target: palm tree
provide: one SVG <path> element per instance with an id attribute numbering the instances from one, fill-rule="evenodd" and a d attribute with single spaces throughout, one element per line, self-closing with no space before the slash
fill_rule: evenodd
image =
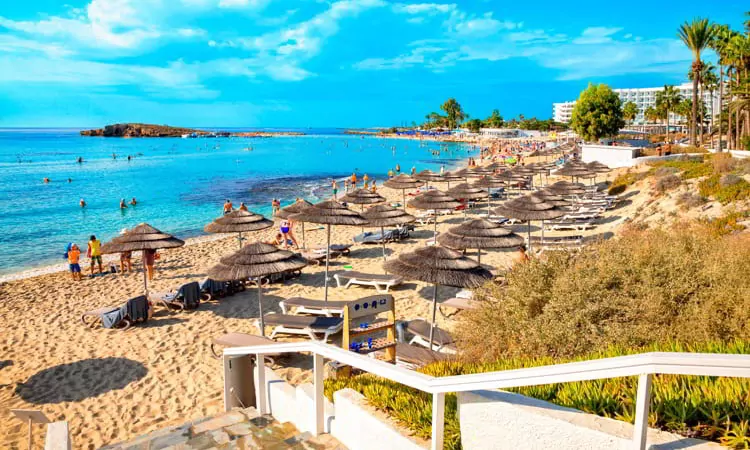
<path id="1" fill-rule="evenodd" d="M 463 110 L 460 104 L 453 98 L 449 98 L 447 101 L 442 104 L 440 108 L 446 113 L 447 119 L 447 124 L 450 129 L 455 129 L 457 125 L 461 123 L 466 117 L 466 115 Z"/>
<path id="2" fill-rule="evenodd" d="M 718 151 L 722 152 L 722 124 L 721 115 L 723 111 L 724 83 L 724 68 L 728 61 L 728 55 L 727 48 L 732 37 L 733 31 L 731 31 L 727 25 L 715 25 L 714 37 L 711 43 L 711 48 L 716 53 L 719 66 L 719 78 L 718 82 L 719 96 L 718 113 L 719 117 L 718 130 Z"/>
<path id="3" fill-rule="evenodd" d="M 663 90 L 658 92 L 656 96 L 656 110 L 661 110 L 666 118 L 666 132 L 667 142 L 669 142 L 669 113 L 675 111 L 682 99 L 682 98 L 675 86 L 671 85 L 665 85 Z"/>
<path id="4" fill-rule="evenodd" d="M 622 109 L 623 113 L 623 117 L 626 121 L 631 122 L 636 118 L 639 112 L 637 105 L 633 102 L 628 102 L 623 105 Z"/>
<path id="5" fill-rule="evenodd" d="M 700 107 L 703 102 L 704 96 L 704 90 L 707 85 L 715 82 L 716 78 L 714 71 L 716 67 L 710 63 L 701 62 L 700 67 L 700 71 L 697 75 L 699 82 L 699 93 L 698 97 L 699 99 L 698 106 Z M 699 113 L 697 119 L 694 123 L 694 126 L 699 126 L 698 133 L 699 133 L 699 137 L 698 141 L 702 144 L 703 140 L 703 131 L 705 118 L 703 113 L 700 108 L 699 109 Z M 691 69 L 688 73 L 689 80 L 693 81 L 696 76 L 696 74 L 691 66 Z"/>
<path id="6" fill-rule="evenodd" d="M 649 122 L 656 122 L 658 119 L 658 113 L 657 111 L 654 107 L 650 106 L 645 109 L 644 114 L 645 119 Z"/>
<path id="7" fill-rule="evenodd" d="M 712 40 L 715 29 L 709 22 L 708 19 L 699 19 L 695 18 L 692 23 L 685 23 L 681 25 L 678 31 L 678 36 L 687 47 L 691 50 L 693 57 L 692 70 L 696 75 L 693 80 L 693 87 L 692 98 L 693 102 L 692 117 L 692 126 L 690 131 L 691 139 L 691 145 L 696 145 L 696 137 L 695 128 L 697 113 L 698 85 L 700 81 L 700 75 L 702 63 L 701 58 L 702 52 L 708 47 Z"/>

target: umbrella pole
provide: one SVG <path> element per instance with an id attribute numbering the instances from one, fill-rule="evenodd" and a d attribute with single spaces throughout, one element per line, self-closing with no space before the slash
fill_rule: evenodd
<path id="1" fill-rule="evenodd" d="M 478 248 L 478 258 L 477 260 L 478 264 L 481 264 L 481 248 Z"/>
<path id="2" fill-rule="evenodd" d="M 406 210 L 405 191 L 405 189 L 402 189 L 402 206 L 404 213 Z"/>
<path id="3" fill-rule="evenodd" d="M 491 202 L 491 196 L 490 189 L 488 186 L 487 190 L 488 194 L 488 205 L 487 214 L 488 220 L 490 216 Z"/>
<path id="4" fill-rule="evenodd" d="M 433 296 L 432 303 L 432 318 L 430 332 L 430 350 L 433 350 L 434 332 L 436 325 L 437 298 L 438 285 L 434 284 Z"/>
<path id="5" fill-rule="evenodd" d="M 327 224 L 327 236 L 326 259 L 325 276 L 324 285 L 325 287 L 324 300 L 327 305 L 329 279 L 328 278 L 329 269 L 330 253 L 330 236 L 331 232 L 330 228 L 330 224 Z"/>
<path id="6" fill-rule="evenodd" d="M 239 249 L 241 250 L 242 248 L 242 234 L 240 231 L 238 234 Z"/>
<path id="7" fill-rule="evenodd" d="M 302 232 L 302 236 L 303 244 L 302 248 L 304 249 L 306 248 L 305 235 L 305 223 L 303 222 L 301 222 Z"/>
<path id="8" fill-rule="evenodd" d="M 531 220 L 529 220 L 528 219 L 527 224 L 528 244 L 529 251 L 530 253 L 532 249 L 531 236 Z"/>
<path id="9" fill-rule="evenodd" d="M 381 240 L 382 244 L 383 256 L 384 264 L 386 261 L 386 245 L 384 235 L 384 227 L 380 226 L 381 232 Z M 387 273 L 387 271 L 384 272 Z"/>
<path id="10" fill-rule="evenodd" d="M 261 336 L 265 337 L 265 332 L 264 317 L 262 303 L 262 281 L 261 277 L 257 277 L 258 291 L 258 304 L 259 310 L 260 326 Z"/>
<path id="11" fill-rule="evenodd" d="M 144 288 L 144 293 L 148 298 L 148 287 L 146 257 L 146 250 L 143 250 L 142 253 L 143 278 Z"/>

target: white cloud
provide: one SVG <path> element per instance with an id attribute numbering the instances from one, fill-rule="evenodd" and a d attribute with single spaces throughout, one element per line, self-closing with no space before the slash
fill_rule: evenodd
<path id="1" fill-rule="evenodd" d="M 614 41 L 613 40 L 612 36 L 622 30 L 622 28 L 600 27 L 591 27 L 584 29 L 579 37 L 573 40 L 573 44 L 600 44 Z"/>
<path id="2" fill-rule="evenodd" d="M 399 14 L 422 15 L 420 14 L 430 15 L 443 14 L 448 13 L 457 9 L 456 4 L 421 3 L 410 4 L 404 3 L 397 3 L 392 6 L 392 10 L 396 13 Z"/>
<path id="3" fill-rule="evenodd" d="M 465 37 L 486 37 L 494 34 L 502 30 L 511 30 L 520 28 L 521 24 L 509 21 L 502 21 L 492 18 L 493 14 L 489 12 L 480 17 L 469 18 L 459 21 L 453 26 L 453 30 L 458 36 Z"/>
<path id="4" fill-rule="evenodd" d="M 42 53 L 50 57 L 56 58 L 73 55 L 72 51 L 60 45 L 54 44 L 41 43 L 33 40 L 21 39 L 9 34 L 2 34 L 0 37 L 0 53 L 11 53 L 15 54 L 28 53 Z"/>

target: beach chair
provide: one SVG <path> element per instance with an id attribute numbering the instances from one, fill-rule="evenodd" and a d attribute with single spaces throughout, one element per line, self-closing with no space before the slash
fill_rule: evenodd
<path id="1" fill-rule="evenodd" d="M 581 231 L 590 229 L 594 227 L 593 221 L 589 219 L 563 219 L 561 220 L 551 221 L 545 222 L 545 229 L 550 230 L 556 231 L 563 230 L 576 230 Z"/>
<path id="2" fill-rule="evenodd" d="M 333 275 L 338 287 L 348 288 L 352 285 L 370 286 L 375 287 L 379 293 L 387 293 L 391 287 L 398 285 L 403 283 L 403 278 L 398 276 L 390 275 L 367 274 L 353 271 L 348 271 L 339 273 Z"/>
<path id="3" fill-rule="evenodd" d="M 117 328 L 124 331 L 130 328 L 134 323 L 142 321 L 145 322 L 148 320 L 148 314 L 149 304 L 146 296 L 141 295 L 128 300 L 125 304 L 118 306 L 105 307 L 85 312 L 81 315 L 81 320 L 83 324 L 90 327 L 100 323 L 105 328 Z"/>
<path id="4" fill-rule="evenodd" d="M 325 316 L 329 317 L 334 316 L 342 317 L 345 306 L 351 302 L 351 300 L 341 301 L 332 301 L 316 300 L 299 297 L 294 297 L 278 302 L 283 314 L 290 314 L 293 312 L 296 314 L 307 314 Z M 372 296 L 366 297 L 356 300 L 357 302 L 374 300 L 377 301 L 386 297 L 392 300 L 391 294 L 379 294 Z"/>
<path id="5" fill-rule="evenodd" d="M 279 334 L 283 334 L 306 335 L 313 340 L 321 340 L 325 343 L 331 335 L 341 331 L 343 327 L 343 318 L 302 316 L 272 313 L 264 316 L 265 325 L 274 327 L 270 338 L 273 339 Z M 318 339 L 317 335 L 323 335 L 323 339 Z"/>
<path id="6" fill-rule="evenodd" d="M 206 278 L 200 282 L 201 298 L 205 298 L 205 302 L 213 299 L 217 299 L 225 296 L 227 293 L 226 282 L 214 280 L 210 278 Z"/>
<path id="7" fill-rule="evenodd" d="M 228 348 L 272 344 L 277 342 L 262 336 L 244 333 L 231 332 L 226 334 L 213 338 L 210 348 L 212 355 L 216 358 L 221 359 L 222 353 L 217 351 L 216 347 L 230 347 Z M 280 355 L 278 354 L 266 354 L 264 358 L 274 365 L 273 357 Z"/>
<path id="8" fill-rule="evenodd" d="M 325 262 L 326 256 L 326 252 L 318 252 L 309 251 L 301 253 L 302 257 L 311 263 L 315 263 L 316 265 L 320 265 Z M 334 256 L 332 253 L 331 257 L 333 258 Z"/>
<path id="9" fill-rule="evenodd" d="M 411 369 L 416 369 L 435 362 L 448 360 L 451 356 L 451 355 L 434 351 L 427 348 L 411 345 L 404 343 L 396 343 L 396 365 Z"/>
<path id="10" fill-rule="evenodd" d="M 398 232 L 395 230 L 385 230 L 384 233 L 376 232 L 365 232 L 360 234 L 353 237 L 353 241 L 356 243 L 375 243 L 379 244 L 385 242 L 389 242 L 396 239 Z"/>
<path id="11" fill-rule="evenodd" d="M 423 319 L 416 319 L 408 322 L 406 330 L 413 335 L 409 343 L 411 345 L 419 345 L 430 350 L 430 332 L 431 324 Z M 448 332 L 437 327 L 435 327 L 433 343 L 433 351 L 456 354 L 455 340 Z"/>
<path id="12" fill-rule="evenodd" d="M 183 311 L 187 309 L 195 309 L 199 307 L 201 299 L 201 290 L 199 282 L 191 282 L 181 286 L 176 292 L 160 293 L 151 293 L 149 296 L 150 300 L 155 303 L 158 302 L 168 309 L 174 308 Z"/>

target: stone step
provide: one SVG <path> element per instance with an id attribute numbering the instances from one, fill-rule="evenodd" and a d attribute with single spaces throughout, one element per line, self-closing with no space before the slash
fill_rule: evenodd
<path id="1" fill-rule="evenodd" d="M 284 449 L 307 450 L 346 450 L 341 444 L 328 434 L 314 437 L 307 433 L 301 433 L 289 422 L 279 423 L 270 416 L 262 416 L 253 408 L 234 410 L 214 416 L 193 421 L 180 425 L 157 430 L 126 442 L 102 447 L 107 450 L 184 450 L 235 449 L 279 450 Z"/>

